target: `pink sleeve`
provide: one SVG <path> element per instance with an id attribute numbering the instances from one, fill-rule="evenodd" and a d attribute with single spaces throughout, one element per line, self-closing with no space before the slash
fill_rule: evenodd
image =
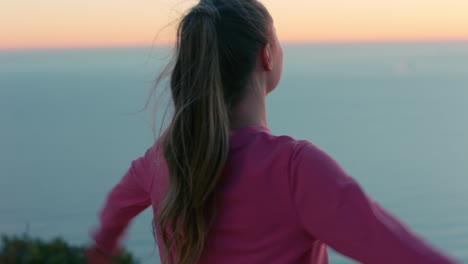
<path id="1" fill-rule="evenodd" d="M 149 148 L 146 152 L 144 156 L 132 161 L 129 169 L 121 179 L 118 184 L 114 186 L 107 196 L 106 202 L 100 212 L 99 227 L 91 232 L 91 235 L 99 249 L 105 252 L 112 254 L 116 253 L 120 240 L 124 236 L 126 227 L 128 226 L 132 218 L 151 205 L 151 201 L 149 191 L 151 183 L 144 179 L 150 179 L 148 172 L 153 156 L 153 148 Z"/>
<path id="2" fill-rule="evenodd" d="M 403 223 L 373 200 L 365 193 L 359 183 L 344 170 L 332 157 L 309 141 L 300 140 L 294 156 L 290 184 L 292 198 L 298 215 L 306 231 L 317 239 L 325 243 L 338 252 L 363 263 L 376 264 L 404 263 L 421 264 L 435 263 L 439 264 L 450 263 L 458 263 L 453 259 L 445 255 L 419 237 Z"/>

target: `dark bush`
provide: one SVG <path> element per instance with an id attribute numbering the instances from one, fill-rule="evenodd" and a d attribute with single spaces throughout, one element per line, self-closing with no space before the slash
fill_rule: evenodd
<path id="1" fill-rule="evenodd" d="M 86 263 L 85 254 L 85 247 L 71 246 L 61 238 L 56 238 L 49 242 L 43 241 L 37 238 L 31 238 L 27 235 L 17 236 L 12 236 L 2 235 L 2 238 L 0 252 L 0 264 L 82 264 Z M 137 264 L 138 262 L 134 259 L 132 255 L 125 250 L 121 254 L 115 258 L 115 264 Z"/>

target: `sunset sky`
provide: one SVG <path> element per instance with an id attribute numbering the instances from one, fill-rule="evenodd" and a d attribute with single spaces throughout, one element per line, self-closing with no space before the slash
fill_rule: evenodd
<path id="1" fill-rule="evenodd" d="M 0 30 L 1 36 L 0 49 L 49 48 L 116 46 L 130 46 L 157 45 L 170 43 L 173 39 L 175 24 L 182 13 L 197 1 L 142 0 L 138 1 L 122 0 L 41 0 L 5 0 L 0 11 Z M 279 37 L 283 43 L 298 42 L 338 42 L 371 41 L 408 41 L 431 40 L 468 40 L 468 0 L 280 0 L 262 0 L 273 16 Z M 155 38 L 160 29 L 160 34 Z"/>

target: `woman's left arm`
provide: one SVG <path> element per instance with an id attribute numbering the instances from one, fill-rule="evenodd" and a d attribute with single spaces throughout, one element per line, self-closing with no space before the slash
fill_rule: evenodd
<path id="1" fill-rule="evenodd" d="M 125 234 L 125 230 L 133 218 L 145 209 L 151 205 L 151 197 L 149 192 L 150 186 L 149 180 L 144 180 L 149 178 L 150 166 L 154 156 L 153 153 L 154 150 L 152 146 L 146 152 L 144 156 L 132 161 L 131 166 L 119 182 L 108 194 L 104 205 L 99 214 L 99 227 L 91 232 L 91 236 L 95 243 L 95 247 L 102 251 L 112 255 L 117 253 L 119 243 L 121 239 Z"/>

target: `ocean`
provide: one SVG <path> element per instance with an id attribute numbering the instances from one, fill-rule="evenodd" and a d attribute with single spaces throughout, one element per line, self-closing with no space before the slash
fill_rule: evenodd
<path id="1" fill-rule="evenodd" d="M 334 157 L 349 174 L 358 180 L 369 195 L 430 243 L 448 254 L 468 263 L 468 42 L 415 42 L 398 43 L 284 44 L 284 75 L 279 85 L 267 98 L 268 126 L 274 135 L 288 135 L 313 142 Z M 90 243 L 89 232 L 97 223 L 97 215 L 107 193 L 126 171 L 133 160 L 143 155 L 154 139 L 152 128 L 152 104 L 144 111 L 134 114 L 145 105 L 155 77 L 168 58 L 169 49 L 155 47 L 0 51 L 0 234 L 27 234 L 47 240 L 59 236 L 76 245 Z M 151 232 L 152 211 L 146 210 L 132 222 L 124 245 L 144 263 L 159 263 L 157 248 Z M 345 264 L 355 262 L 330 249 L 330 263 Z M 158 103 L 155 128 L 162 126 L 161 117 L 165 109 Z M 167 92 L 160 98 L 167 98 Z"/>

